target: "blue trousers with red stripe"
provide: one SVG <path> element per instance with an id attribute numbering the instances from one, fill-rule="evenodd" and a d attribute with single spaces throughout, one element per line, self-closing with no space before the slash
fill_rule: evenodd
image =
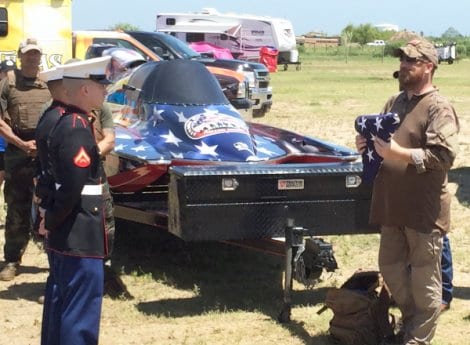
<path id="1" fill-rule="evenodd" d="M 50 251 L 46 250 L 50 270 L 49 275 L 46 281 L 46 287 L 44 295 L 44 305 L 42 318 L 41 339 L 41 345 L 52 344 L 52 343 L 49 339 L 50 336 L 52 336 L 54 330 L 54 326 L 50 319 L 53 318 L 51 314 L 52 310 L 49 303 L 52 303 L 53 297 L 57 294 L 56 290 L 56 286 L 53 281 L 52 274 L 52 259 Z M 47 247 L 47 238 L 44 241 L 45 246 Z"/>
<path id="2" fill-rule="evenodd" d="M 50 268 L 50 275 L 47 280 L 44 305 L 41 345 L 94 345 L 98 343 L 103 291 L 103 259 L 86 258 L 64 255 L 50 250 L 49 254 Z"/>

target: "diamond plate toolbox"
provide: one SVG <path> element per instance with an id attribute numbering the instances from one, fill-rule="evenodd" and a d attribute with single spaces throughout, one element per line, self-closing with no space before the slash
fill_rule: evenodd
<path id="1" fill-rule="evenodd" d="M 361 181 L 362 163 L 321 163 L 319 164 L 295 164 L 277 165 L 261 164 L 202 166 L 175 166 L 170 169 L 168 224 L 170 232 L 185 240 L 224 240 L 251 239 L 284 236 L 287 218 L 292 218 L 296 225 L 312 230 L 315 235 L 325 235 L 367 233 L 376 232 L 376 228 L 368 225 L 368 218 L 372 186 Z"/>

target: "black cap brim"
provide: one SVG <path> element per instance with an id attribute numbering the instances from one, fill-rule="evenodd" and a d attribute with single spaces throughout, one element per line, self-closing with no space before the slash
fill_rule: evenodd
<path id="1" fill-rule="evenodd" d="M 403 49 L 401 48 L 394 48 L 392 52 L 392 56 L 397 57 L 401 57 L 404 53 Z"/>
<path id="2" fill-rule="evenodd" d="M 108 79 L 107 79 L 106 75 L 90 75 L 89 78 L 90 79 L 101 84 L 108 85 L 113 83 Z"/>

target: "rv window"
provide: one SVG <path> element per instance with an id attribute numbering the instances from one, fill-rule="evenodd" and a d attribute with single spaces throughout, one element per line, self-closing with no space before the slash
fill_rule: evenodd
<path id="1" fill-rule="evenodd" d="M 0 8 L 0 37 L 4 37 L 8 35 L 8 13 L 6 8 Z"/>
<path id="2" fill-rule="evenodd" d="M 220 37 L 221 40 L 228 40 L 228 38 L 227 34 L 221 34 Z"/>
<path id="3" fill-rule="evenodd" d="M 195 42 L 201 42 L 205 40 L 204 35 L 204 33 L 186 33 L 186 42 L 190 43 Z"/>
<path id="4" fill-rule="evenodd" d="M 176 23 L 176 22 L 175 18 L 167 18 L 166 21 L 166 25 L 175 25 Z"/>

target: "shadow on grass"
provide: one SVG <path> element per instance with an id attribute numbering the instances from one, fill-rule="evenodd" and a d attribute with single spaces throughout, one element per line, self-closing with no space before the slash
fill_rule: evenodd
<path id="1" fill-rule="evenodd" d="M 266 254 L 252 251 L 216 242 L 185 242 L 167 233 L 136 228 L 135 224 L 119 222 L 116 238 L 116 252 L 112 264 L 118 266 L 127 274 L 151 275 L 153 279 L 178 289 L 195 291 L 197 296 L 192 298 L 159 299 L 154 301 L 142 302 L 136 305 L 139 311 L 148 315 L 179 317 L 199 315 L 209 312 L 242 311 L 259 311 L 276 321 L 283 305 L 283 291 L 282 286 L 284 259 Z M 292 297 L 294 306 L 306 306 L 319 304 L 325 300 L 326 288 L 295 290 Z M 293 321 L 282 325 L 296 336 L 304 339 L 305 343 L 312 344 L 312 338 L 304 328 L 302 323 Z"/>
<path id="2" fill-rule="evenodd" d="M 470 287 L 468 287 L 454 286 L 453 295 L 454 298 L 470 300 Z"/>
<path id="3" fill-rule="evenodd" d="M 458 186 L 457 190 L 455 194 L 460 203 L 466 206 L 470 205 L 470 167 L 461 167 L 454 169 L 450 170 L 448 175 L 449 177 L 449 182 L 456 183 Z"/>
<path id="4" fill-rule="evenodd" d="M 461 204 L 468 207 L 470 204 L 470 167 L 461 167 L 454 169 L 450 170 L 449 175 L 449 182 L 457 183 L 458 187 L 455 195 Z M 454 286 L 454 297 L 457 298 L 470 300 L 470 287 L 462 287 Z"/>
<path id="5" fill-rule="evenodd" d="M 337 344 L 333 342 L 333 341 L 331 336 L 327 335 L 318 335 L 312 336 L 305 330 L 305 323 L 293 320 L 288 323 L 282 324 L 292 335 L 298 338 L 303 340 L 304 344 L 311 345 Z"/>
<path id="6" fill-rule="evenodd" d="M 6 290 L 0 291 L 0 299 L 13 300 L 23 299 L 37 302 L 40 296 L 43 296 L 45 288 L 45 282 L 36 282 L 34 283 L 24 283 L 14 284 L 8 287 Z"/>

